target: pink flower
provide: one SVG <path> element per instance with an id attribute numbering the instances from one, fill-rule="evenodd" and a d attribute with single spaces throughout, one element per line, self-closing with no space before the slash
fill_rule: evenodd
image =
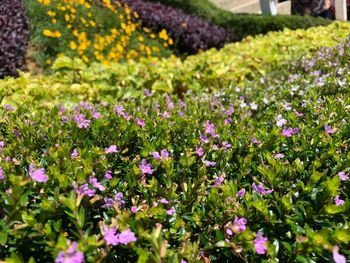
<path id="1" fill-rule="evenodd" d="M 154 171 L 152 170 L 152 166 L 151 164 L 147 164 L 147 163 L 145 159 L 144 158 L 141 162 L 141 164 L 139 166 L 140 172 L 141 170 L 142 175 L 149 174 L 153 174 Z"/>
<path id="2" fill-rule="evenodd" d="M 78 115 L 74 115 L 72 118 L 75 123 L 76 123 L 79 128 L 86 128 L 90 126 L 90 123 L 91 121 L 87 119 L 85 119 L 85 115 L 84 114 L 80 114 Z"/>
<path id="3" fill-rule="evenodd" d="M 295 135 L 299 133 L 300 129 L 298 128 L 294 128 L 288 127 L 290 128 L 284 129 L 282 131 L 282 135 L 288 137 L 292 137 L 290 136 Z"/>
<path id="4" fill-rule="evenodd" d="M 224 181 L 224 177 L 222 174 L 221 176 L 217 178 L 215 182 L 215 186 L 217 186 L 217 187 L 222 185 L 222 184 Z"/>
<path id="5" fill-rule="evenodd" d="M 334 263 L 346 263 L 346 258 L 342 255 L 337 252 L 339 252 L 339 248 L 338 246 L 334 246 L 332 252 L 334 261 L 336 262 Z"/>
<path id="6" fill-rule="evenodd" d="M 119 244 L 119 239 L 115 228 L 111 228 L 105 227 L 104 232 L 104 239 L 107 245 L 114 245 L 114 246 Z"/>
<path id="7" fill-rule="evenodd" d="M 133 213 L 137 213 L 138 209 L 136 206 L 132 206 L 131 209 L 132 214 Z"/>
<path id="8" fill-rule="evenodd" d="M 168 203 L 167 199 L 163 198 L 160 200 L 160 203 L 164 204 L 168 204 L 169 202 Z"/>
<path id="9" fill-rule="evenodd" d="M 107 148 L 105 148 L 105 153 L 107 154 L 114 153 L 118 152 L 116 145 L 112 145 Z"/>
<path id="10" fill-rule="evenodd" d="M 262 232 L 258 232 L 256 236 L 256 237 L 253 242 L 254 244 L 255 249 L 258 255 L 259 254 L 265 254 L 265 253 L 267 249 L 266 245 L 267 239 L 266 237 L 263 237 L 263 233 Z"/>
<path id="11" fill-rule="evenodd" d="M 149 89 L 144 89 L 144 94 L 147 98 L 148 97 L 152 96 L 152 94 Z"/>
<path id="12" fill-rule="evenodd" d="M 204 124 L 205 128 L 205 132 L 206 134 L 210 134 L 213 138 L 217 138 L 220 136 L 216 134 L 215 131 L 215 125 L 209 121 L 206 121 L 205 126 Z"/>
<path id="13" fill-rule="evenodd" d="M 126 245 L 131 242 L 135 242 L 137 239 L 135 235 L 132 231 L 129 230 L 131 229 L 128 229 L 123 231 L 118 235 L 119 241 L 119 243 L 125 245 Z"/>
<path id="14" fill-rule="evenodd" d="M 142 127 L 144 127 L 145 126 L 145 122 L 142 120 L 138 118 L 136 118 L 136 124 Z"/>
<path id="15" fill-rule="evenodd" d="M 206 144 L 209 143 L 209 139 L 205 136 L 200 136 L 200 140 L 204 143 Z"/>
<path id="16" fill-rule="evenodd" d="M 334 202 L 336 206 L 341 206 L 346 202 L 338 197 L 340 196 L 338 194 L 336 197 L 335 195 Z"/>
<path id="17" fill-rule="evenodd" d="M 253 138 L 252 136 L 251 143 L 254 144 L 260 144 L 261 142 L 257 140 L 258 139 L 254 136 Z"/>
<path id="18" fill-rule="evenodd" d="M 242 231 L 246 230 L 247 219 L 243 217 L 244 218 L 235 217 L 233 225 L 237 228 L 238 232 L 244 232 Z"/>
<path id="19" fill-rule="evenodd" d="M 170 156 L 168 151 L 165 149 L 164 148 L 161 152 L 161 157 L 165 159 L 169 159 Z"/>
<path id="20" fill-rule="evenodd" d="M 203 164 L 204 163 L 206 167 L 214 167 L 216 164 L 217 163 L 213 161 L 203 160 Z"/>
<path id="21" fill-rule="evenodd" d="M 226 150 L 232 147 L 232 145 L 225 141 L 223 141 L 222 143 L 222 147 L 225 151 Z"/>
<path id="22" fill-rule="evenodd" d="M 157 160 L 161 160 L 161 156 L 160 156 L 159 152 L 151 152 L 152 157 L 156 159 Z"/>
<path id="23" fill-rule="evenodd" d="M 46 173 L 45 175 L 45 170 L 44 168 L 40 168 L 36 170 L 34 170 L 35 166 L 34 162 L 29 165 L 29 176 L 34 180 L 41 183 L 46 183 L 48 179 Z"/>
<path id="24" fill-rule="evenodd" d="M 285 157 L 285 155 L 281 153 L 277 153 L 279 154 L 275 154 L 274 157 L 275 159 L 279 160 Z"/>
<path id="25" fill-rule="evenodd" d="M 341 181 L 345 181 L 349 179 L 349 178 L 348 174 L 344 174 L 346 173 L 342 171 L 338 173 L 338 177 L 339 176 Z"/>
<path id="26" fill-rule="evenodd" d="M 100 190 L 100 191 L 104 191 L 105 189 L 105 188 L 100 181 L 99 183 L 96 178 L 92 177 L 89 178 L 89 183 L 94 187 Z"/>

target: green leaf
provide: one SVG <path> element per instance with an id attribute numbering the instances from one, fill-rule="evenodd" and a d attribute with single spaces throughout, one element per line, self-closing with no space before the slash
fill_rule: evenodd
<path id="1" fill-rule="evenodd" d="M 64 68 L 71 69 L 73 68 L 73 60 L 70 58 L 66 56 L 62 56 L 62 57 L 57 58 L 53 64 L 52 69 L 57 70 Z"/>

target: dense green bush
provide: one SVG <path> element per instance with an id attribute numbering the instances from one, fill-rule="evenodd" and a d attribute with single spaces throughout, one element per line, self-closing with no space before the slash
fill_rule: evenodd
<path id="1" fill-rule="evenodd" d="M 8 262 L 83 262 L 178 262 L 322 262 L 350 255 L 349 198 L 350 147 L 349 140 L 350 42 L 331 49 L 321 49 L 313 56 L 266 74 L 263 78 L 230 85 L 211 95 L 185 93 L 183 98 L 149 91 L 119 100 L 105 93 L 102 86 L 95 87 L 91 99 L 95 104 L 86 102 L 72 103 L 76 96 L 62 96 L 56 106 L 48 106 L 52 101 L 45 91 L 31 89 L 32 81 L 26 83 L 24 77 L 15 81 L 11 79 L 0 82 L 4 89 L 14 85 L 22 85 L 26 94 L 22 99 L 6 97 L 0 111 L 0 218 L 0 257 Z M 71 85 L 69 81 L 56 84 L 78 95 L 81 86 Z M 51 88 L 55 88 L 57 76 L 51 76 Z M 17 101 L 17 105 L 8 105 L 12 101 Z"/>
<path id="2" fill-rule="evenodd" d="M 301 16 L 278 15 L 276 16 L 266 16 L 251 14 L 235 14 L 217 7 L 213 3 L 208 0 L 149 0 L 151 1 L 158 2 L 177 7 L 182 9 L 190 14 L 197 15 L 215 24 L 228 29 L 231 33 L 231 41 L 239 41 L 249 35 L 265 34 L 271 31 L 279 31 L 285 28 L 293 29 L 305 29 L 310 27 L 327 25 L 331 23 L 331 21 L 320 18 Z"/>

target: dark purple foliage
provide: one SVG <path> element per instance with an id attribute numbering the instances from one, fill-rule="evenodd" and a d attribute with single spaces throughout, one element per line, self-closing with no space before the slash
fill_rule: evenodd
<path id="1" fill-rule="evenodd" d="M 157 32 L 164 28 L 167 30 L 169 36 L 174 40 L 176 48 L 182 52 L 193 54 L 197 53 L 200 50 L 206 50 L 214 47 L 219 48 L 229 41 L 228 33 L 225 29 L 203 20 L 201 18 L 189 15 L 185 13 L 180 9 L 168 6 L 158 3 L 149 2 L 140 0 L 121 0 L 122 3 L 126 3 L 132 10 L 137 12 L 143 25 Z"/>
<path id="2" fill-rule="evenodd" d="M 4 78 L 6 76 L 18 76 L 16 69 L 25 70 L 25 57 L 29 36 L 29 32 L 27 19 L 23 5 L 21 0 L 0 0 L 0 78 Z"/>

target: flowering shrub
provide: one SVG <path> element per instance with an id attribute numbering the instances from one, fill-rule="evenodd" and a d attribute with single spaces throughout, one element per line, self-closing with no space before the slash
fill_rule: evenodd
<path id="1" fill-rule="evenodd" d="M 206 50 L 214 47 L 219 48 L 229 41 L 228 33 L 225 29 L 203 20 L 198 17 L 189 15 L 180 9 L 164 5 L 160 3 L 153 3 L 148 1 L 138 0 L 122 0 L 126 3 L 135 11 L 139 14 L 140 19 L 145 26 L 160 32 L 160 37 L 167 41 L 167 35 L 161 36 L 165 33 L 161 30 L 166 29 L 171 38 L 175 40 L 175 45 L 180 51 L 189 53 L 190 54 L 194 54 L 201 50 Z"/>
<path id="2" fill-rule="evenodd" d="M 139 15 L 135 12 L 131 11 L 127 5 L 123 5 L 118 2 L 114 5 L 108 0 L 99 1 L 85 0 L 80 1 L 68 0 L 51 1 L 39 0 L 26 0 L 28 10 L 34 29 L 33 43 L 40 51 L 39 55 L 49 64 L 53 62 L 57 55 L 65 54 L 71 57 L 80 57 L 84 62 L 89 63 L 93 61 L 97 61 L 103 64 L 107 64 L 112 61 L 116 62 L 137 59 L 140 57 L 148 57 L 166 56 L 171 53 L 165 50 L 162 44 L 168 45 L 171 40 L 169 37 L 165 40 L 155 35 L 146 28 L 143 29 L 138 21 Z M 167 36 L 166 30 L 163 35 Z"/>
<path id="3" fill-rule="evenodd" d="M 25 70 L 25 58 L 29 35 L 28 25 L 27 20 L 21 0 L 4 0 L 0 2 L 0 79 L 6 76 L 18 76 L 17 70 Z"/>
<path id="4" fill-rule="evenodd" d="M 51 99 L 32 88 L 30 84 L 26 87 L 27 95 L 16 105 L 10 105 L 11 97 L 6 98 L 0 110 L 0 218 L 0 258 L 14 261 L 67 262 L 197 262 L 291 262 L 330 261 L 343 262 L 350 256 L 349 199 L 349 128 L 349 82 L 350 40 L 344 44 L 331 49 L 320 49 L 313 58 L 307 58 L 257 79 L 226 87 L 214 94 L 183 94 L 183 98 L 144 90 L 143 94 L 125 96 L 124 101 L 98 87 L 93 98 L 95 103 L 84 102 L 74 103 L 70 100 L 80 94 L 58 97 L 60 103 L 53 107 L 46 105 Z M 74 93 L 75 87 L 68 82 L 56 84 Z M 10 87 L 13 80 L 1 82 Z"/>

